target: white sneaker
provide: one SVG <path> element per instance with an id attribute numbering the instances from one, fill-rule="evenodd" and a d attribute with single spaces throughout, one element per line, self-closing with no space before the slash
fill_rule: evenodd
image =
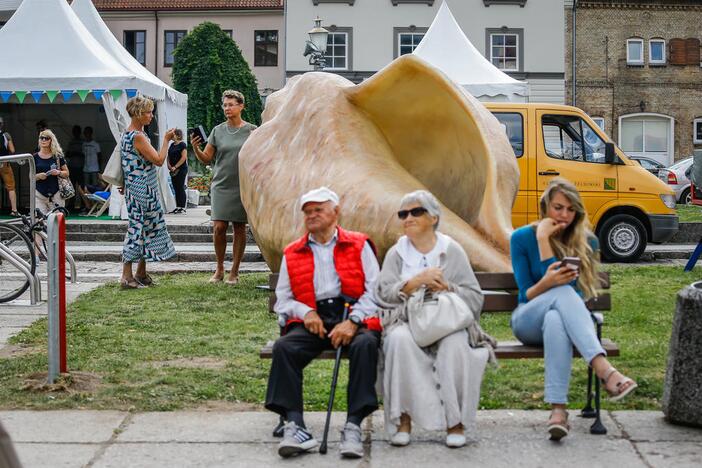
<path id="1" fill-rule="evenodd" d="M 294 421 L 290 421 L 285 424 L 283 440 L 279 444 L 278 452 L 281 457 L 286 458 L 305 452 L 317 447 L 318 443 L 309 432 L 302 428 L 297 426 Z"/>
<path id="2" fill-rule="evenodd" d="M 364 453 L 363 449 L 362 434 L 361 428 L 357 425 L 347 421 L 341 434 L 340 446 L 339 447 L 341 456 L 347 458 L 362 458 Z"/>
<path id="3" fill-rule="evenodd" d="M 466 445 L 466 439 L 465 435 L 461 434 L 447 434 L 446 441 L 446 445 L 451 448 L 457 448 L 462 447 Z"/>
<path id="4" fill-rule="evenodd" d="M 391 445 L 396 446 L 406 446 L 410 443 L 411 439 L 410 433 L 406 432 L 397 432 L 391 437 L 390 441 Z"/>

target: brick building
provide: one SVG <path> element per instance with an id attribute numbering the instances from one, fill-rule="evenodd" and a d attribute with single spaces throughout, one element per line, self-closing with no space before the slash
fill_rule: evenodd
<path id="1" fill-rule="evenodd" d="M 576 19 L 576 56 L 575 104 L 596 119 L 627 154 L 648 156 L 667 165 L 691 155 L 694 150 L 702 150 L 702 70 L 700 60 L 700 41 L 702 34 L 702 0 L 624 0 L 596 1 L 582 0 L 577 2 Z M 566 0 L 566 103 L 572 103 L 573 82 L 572 77 L 572 0 Z"/>

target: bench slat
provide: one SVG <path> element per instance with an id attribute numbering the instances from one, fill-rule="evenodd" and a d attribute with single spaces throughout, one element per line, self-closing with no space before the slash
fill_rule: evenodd
<path id="1" fill-rule="evenodd" d="M 482 290 L 504 290 L 517 289 L 516 281 L 512 273 L 498 273 L 476 272 L 475 274 Z M 608 271 L 599 273 L 600 281 L 600 289 L 609 289 L 611 285 Z"/>
<path id="2" fill-rule="evenodd" d="M 485 294 L 485 299 L 482 310 L 483 313 L 488 312 L 511 312 L 517 307 L 518 299 L 516 294 Z M 607 311 L 611 309 L 611 297 L 609 293 L 604 293 L 596 298 L 592 299 L 587 302 L 588 309 L 592 311 Z"/>
<path id="3" fill-rule="evenodd" d="M 543 347 L 526 346 L 517 341 L 498 342 L 498 346 L 495 350 L 498 359 L 513 359 L 536 358 L 543 358 Z M 602 344 L 607 353 L 608 357 L 620 356 L 619 346 L 614 342 L 606 338 L 602 340 Z M 268 359 L 272 358 L 273 341 L 269 341 L 260 351 L 259 358 Z M 335 359 L 335 350 L 327 350 L 322 352 L 318 359 Z M 580 354 L 574 349 L 574 356 L 580 356 Z M 346 353 L 342 355 L 346 358 Z"/>

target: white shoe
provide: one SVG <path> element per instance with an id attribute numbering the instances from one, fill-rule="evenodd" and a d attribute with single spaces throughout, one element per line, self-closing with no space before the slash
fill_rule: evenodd
<path id="1" fill-rule="evenodd" d="M 283 439 L 279 445 L 278 452 L 281 457 L 286 458 L 306 452 L 317 447 L 318 443 L 307 430 L 297 426 L 295 422 L 289 421 L 284 427 L 284 434 Z"/>
<path id="2" fill-rule="evenodd" d="M 411 440 L 410 433 L 406 432 L 397 432 L 392 436 L 390 441 L 391 445 L 396 446 L 407 446 Z"/>
<path id="3" fill-rule="evenodd" d="M 447 434 L 446 441 L 446 445 L 451 448 L 457 448 L 462 447 L 466 445 L 466 439 L 465 435 L 461 434 Z"/>

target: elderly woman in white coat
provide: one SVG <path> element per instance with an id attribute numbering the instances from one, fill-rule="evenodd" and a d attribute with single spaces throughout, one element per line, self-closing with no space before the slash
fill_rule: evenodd
<path id="1" fill-rule="evenodd" d="M 450 237 L 437 231 L 440 215 L 439 203 L 431 193 L 421 190 L 404 195 L 398 214 L 405 233 L 386 255 L 376 288 L 376 296 L 382 309 L 384 366 L 383 387 L 386 425 L 392 445 L 403 446 L 410 443 L 412 422 L 427 430 L 447 430 L 446 445 L 450 447 L 460 447 L 466 444 L 465 433 L 474 429 L 481 382 L 486 364 L 491 355 L 489 348 L 495 341 L 481 331 L 477 323 L 483 302 L 483 295 L 463 248 Z M 468 307 L 475 317 L 475 322 L 467 329 L 460 329 L 425 347 L 420 347 L 415 340 L 408 324 L 408 315 L 413 312 L 408 306 L 414 294 L 435 294 L 447 291 L 455 293 Z"/>

